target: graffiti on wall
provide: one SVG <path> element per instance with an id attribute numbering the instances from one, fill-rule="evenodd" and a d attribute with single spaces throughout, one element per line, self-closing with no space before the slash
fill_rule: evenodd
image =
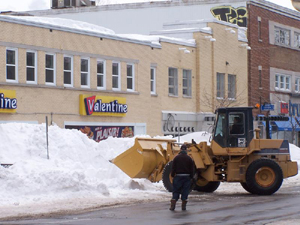
<path id="1" fill-rule="evenodd" d="M 223 21 L 229 22 L 233 24 L 235 24 L 241 27 L 247 27 L 247 11 L 246 7 L 241 7 L 235 8 L 231 6 L 217 6 L 219 7 L 214 7 L 210 10 L 213 16 L 217 19 Z"/>

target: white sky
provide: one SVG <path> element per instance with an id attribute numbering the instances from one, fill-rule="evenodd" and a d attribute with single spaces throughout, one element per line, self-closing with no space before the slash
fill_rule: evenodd
<path id="1" fill-rule="evenodd" d="M 0 11 L 22 11 L 33 10 L 50 9 L 50 4 L 51 0 L 6 0 L 8 1 L 1 0 L 0 7 Z M 294 9 L 290 0 L 269 0 L 269 1 L 277 4 L 283 6 L 293 9 Z M 133 2 L 144 1 L 146 0 L 126 0 L 126 2 Z M 108 2 L 112 0 L 104 0 Z M 119 0 L 117 1 L 121 1 L 123 0 Z M 98 2 L 99 0 L 95 1 Z"/>

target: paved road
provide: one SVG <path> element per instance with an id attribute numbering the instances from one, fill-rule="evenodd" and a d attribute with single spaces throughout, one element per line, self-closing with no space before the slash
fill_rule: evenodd
<path id="1" fill-rule="evenodd" d="M 193 194 L 190 195 L 190 200 L 188 204 L 187 211 L 181 211 L 180 206 L 180 202 L 174 212 L 168 210 L 169 206 L 169 202 L 161 202 L 143 203 L 125 206 L 105 208 L 97 211 L 78 215 L 72 215 L 30 220 L 0 222 L 0 224 L 45 224 L 68 225 L 162 225 L 174 225 L 178 224 L 185 225 L 214 224 L 226 224 L 230 225 L 237 224 L 272 224 L 276 225 L 283 224 L 300 224 L 300 187 L 294 187 L 290 188 L 282 188 L 275 194 L 271 196 L 258 196 L 247 194 L 224 194 L 216 193 L 199 195 Z"/>

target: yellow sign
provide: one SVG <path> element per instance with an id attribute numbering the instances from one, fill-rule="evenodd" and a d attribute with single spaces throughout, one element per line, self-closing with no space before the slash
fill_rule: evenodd
<path id="1" fill-rule="evenodd" d="M 16 91 L 12 90 L 8 90 L 0 89 L 0 113 L 15 113 L 17 108 L 17 102 L 16 95 Z"/>
<path id="2" fill-rule="evenodd" d="M 247 27 L 247 11 L 246 7 L 241 7 L 235 8 L 231 6 L 216 6 L 218 7 L 214 7 L 210 10 L 212 14 L 215 18 L 219 20 L 228 22 L 234 24 L 235 24 L 241 27 Z"/>
<path id="3" fill-rule="evenodd" d="M 128 110 L 128 107 L 126 103 L 126 98 L 118 97 L 106 96 L 84 95 L 80 95 L 79 98 L 80 103 L 79 107 L 80 115 L 99 116 L 113 116 L 120 117 L 125 116 Z"/>

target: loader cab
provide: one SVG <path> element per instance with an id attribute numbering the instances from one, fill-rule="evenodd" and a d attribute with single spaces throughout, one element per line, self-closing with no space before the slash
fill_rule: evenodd
<path id="1" fill-rule="evenodd" d="M 249 143 L 253 138 L 253 122 L 252 107 L 237 107 L 233 108 L 220 108 L 215 111 L 217 116 L 213 136 L 213 141 L 215 142 L 223 148 L 243 148 L 248 147 Z"/>

